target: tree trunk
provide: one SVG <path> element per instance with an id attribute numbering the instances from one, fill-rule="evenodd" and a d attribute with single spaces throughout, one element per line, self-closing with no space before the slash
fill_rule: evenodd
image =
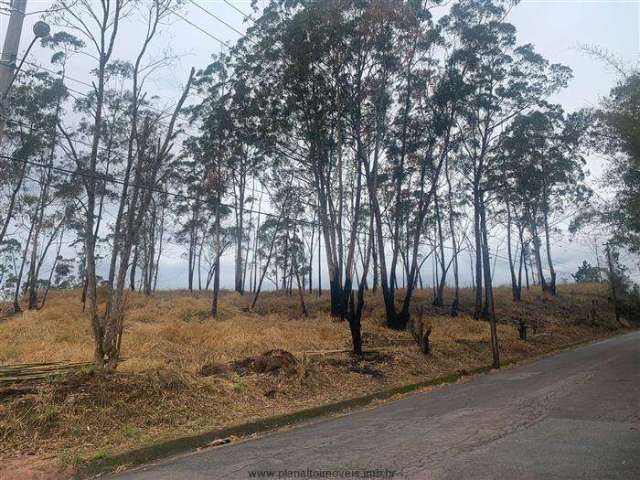
<path id="1" fill-rule="evenodd" d="M 477 188 L 474 191 L 474 227 L 475 249 L 475 296 L 474 313 L 473 315 L 476 320 L 480 319 L 483 308 L 482 302 L 483 290 L 483 280 L 482 243 L 480 213 L 480 194 Z"/>
<path id="2" fill-rule="evenodd" d="M 488 294 L 487 299 L 488 304 L 487 309 L 489 316 L 491 336 L 492 362 L 492 366 L 496 369 L 500 368 L 500 361 L 495 310 L 493 294 L 491 268 L 488 241 L 488 236 L 486 220 L 486 207 L 482 201 L 480 214 L 481 218 L 481 224 L 483 239 L 483 253 L 484 275 L 485 288 Z"/>
<path id="3" fill-rule="evenodd" d="M 139 244 L 141 229 L 149 210 L 153 192 L 151 188 L 147 188 L 142 192 L 141 184 L 155 186 L 160 168 L 163 162 L 169 155 L 177 117 L 186 99 L 196 71 L 191 69 L 190 75 L 182 95 L 175 108 L 165 133 L 164 140 L 158 139 L 158 144 L 155 150 L 149 146 L 151 126 L 151 118 L 147 117 L 144 123 L 144 129 L 136 135 L 136 151 L 137 161 L 135 171 L 135 176 L 129 201 L 120 253 L 118 271 L 114 288 L 110 289 L 106 310 L 99 337 L 101 341 L 99 346 L 100 360 L 98 367 L 110 370 L 115 369 L 119 359 L 124 326 L 124 294 L 126 279 L 126 275 L 133 247 Z"/>
<path id="4" fill-rule="evenodd" d="M 448 271 L 448 267 L 446 266 L 444 246 L 444 238 L 442 225 L 440 204 L 437 193 L 434 196 L 434 204 L 436 212 L 437 235 L 440 253 L 440 277 L 434 301 L 434 306 L 440 306 L 444 305 L 444 290 L 446 286 L 446 280 Z"/>
<path id="5" fill-rule="evenodd" d="M 52 280 L 60 255 L 61 250 L 63 242 L 64 233 L 64 227 L 61 232 L 53 265 L 52 266 L 48 279 L 47 285 L 41 302 L 38 308 L 42 309 L 46 303 Z"/>
<path id="6" fill-rule="evenodd" d="M 243 257 L 244 223 L 244 211 L 245 189 L 244 179 L 241 179 L 239 183 L 239 196 L 236 208 L 236 239 L 235 262 L 235 280 L 234 285 L 235 291 L 241 294 L 244 294 L 243 272 Z"/>
<path id="7" fill-rule="evenodd" d="M 37 290 L 38 292 L 38 280 L 39 272 L 37 268 L 38 249 L 39 247 L 38 242 L 41 231 L 44 209 L 44 205 L 41 205 L 42 210 L 39 211 L 34 219 L 35 225 L 34 231 L 32 237 L 31 258 L 29 266 L 28 285 L 28 310 L 36 309 L 38 305 Z M 44 191 L 43 193 L 40 195 L 44 195 Z"/>
<path id="8" fill-rule="evenodd" d="M 521 300 L 521 296 L 520 285 L 517 280 L 516 276 L 515 271 L 514 261 L 512 251 L 512 239 L 511 235 L 512 221 L 511 208 L 510 204 L 509 199 L 506 200 L 507 222 L 507 245 L 508 259 L 511 278 L 512 291 L 512 295 L 513 301 L 518 302 Z M 522 262 L 520 262 L 520 270 L 521 266 Z"/>
<path id="9" fill-rule="evenodd" d="M 7 210 L 6 216 L 3 222 L 2 228 L 0 231 L 0 245 L 2 244 L 12 218 L 15 205 L 18 194 L 22 186 L 26 171 L 28 163 L 27 162 L 23 162 L 18 180 L 12 191 L 10 198 L 9 204 Z"/>
<path id="10" fill-rule="evenodd" d="M 165 209 L 166 195 L 165 195 L 162 206 L 162 210 L 159 229 L 159 237 L 158 252 L 155 261 L 154 275 L 152 288 L 152 292 L 156 292 L 158 281 L 160 262 L 162 256 L 163 248 L 164 235 L 165 215 Z"/>
<path id="11" fill-rule="evenodd" d="M 137 264 L 138 263 L 139 249 L 137 245 L 136 245 L 134 249 L 134 253 L 132 262 L 131 263 L 129 284 L 130 284 L 129 288 L 131 291 L 135 291 L 135 284 Z"/>
<path id="12" fill-rule="evenodd" d="M 14 312 L 18 313 L 22 311 L 19 300 L 20 300 L 20 292 L 22 284 L 22 279 L 29 249 L 29 246 L 33 232 L 35 222 L 32 221 L 21 259 L 21 265 L 18 274 L 16 278 L 16 286 L 14 294 L 13 302 Z"/>
<path id="13" fill-rule="evenodd" d="M 190 227 L 189 237 L 188 260 L 188 290 L 193 293 L 193 284 L 195 269 L 195 246 L 196 242 L 195 237 L 195 226 L 196 218 L 195 213 L 192 218 L 192 223 Z"/>
<path id="14" fill-rule="evenodd" d="M 198 247 L 198 252 L 196 255 L 197 274 L 198 286 L 198 290 L 201 291 L 202 289 L 202 257 L 204 246 L 205 240 L 206 242 L 206 237 L 204 232 L 202 238 Z"/>
<path id="15" fill-rule="evenodd" d="M 518 290 L 521 297 L 522 287 L 522 276 L 523 268 L 527 269 L 526 268 L 526 264 L 523 253 L 522 247 L 521 248 L 519 258 L 519 266 L 517 284 L 518 282 Z M 522 246 L 524 242 L 523 241 L 523 229 L 522 224 L 518 224 L 518 232 L 519 244 Z M 527 279 L 527 286 L 528 284 L 528 277 Z"/>
<path id="16" fill-rule="evenodd" d="M 528 244 L 525 242 L 524 237 L 525 224 L 521 223 L 518 227 L 519 233 L 520 251 L 521 269 L 524 268 L 525 273 L 526 289 L 529 290 L 530 289 L 529 278 L 529 274 L 528 261 L 529 253 Z"/>
<path id="17" fill-rule="evenodd" d="M 550 231 L 548 219 L 548 212 L 545 207 L 544 214 L 544 222 L 545 236 L 547 259 L 549 267 L 550 277 L 550 282 L 548 285 L 548 290 L 553 296 L 557 296 L 556 277 L 556 273 L 553 265 L 551 251 Z"/>
<path id="18" fill-rule="evenodd" d="M 352 342 L 353 351 L 354 355 L 360 356 L 363 354 L 362 345 L 361 322 L 364 309 L 364 296 L 365 286 L 374 244 L 374 238 L 371 234 L 368 241 L 364 258 L 362 275 L 358 284 L 357 297 L 357 303 L 354 304 L 354 295 L 352 291 L 349 292 L 350 297 L 348 315 L 348 319 Z M 374 219 L 372 215 L 370 222 L 369 232 L 373 231 L 373 225 Z"/>
<path id="19" fill-rule="evenodd" d="M 321 238 L 320 227 L 319 225 L 318 240 L 318 287 L 317 294 L 318 298 L 320 298 L 322 294 L 322 273 L 321 254 L 322 250 L 321 249 Z"/>
<path id="20" fill-rule="evenodd" d="M 289 194 L 288 192 L 283 203 L 280 207 L 280 212 L 278 218 L 270 244 L 266 263 L 260 276 L 260 277 L 250 309 L 253 310 L 255 307 L 260 294 L 262 285 L 270 264 L 278 234 L 281 227 L 282 220 L 284 219 L 286 212 L 286 207 L 288 204 L 289 198 Z M 277 279 L 276 281 L 276 288 L 277 286 Z"/>
<path id="21" fill-rule="evenodd" d="M 454 275 L 454 299 L 451 308 L 451 316 L 457 316 L 459 308 L 459 275 L 458 252 L 458 247 L 455 230 L 455 214 L 453 204 L 453 194 L 452 183 L 450 177 L 450 171 L 448 157 L 448 155 L 445 166 L 445 177 L 448 188 L 447 195 L 449 215 L 449 227 L 451 235 Z"/>
<path id="22" fill-rule="evenodd" d="M 372 285 L 372 290 L 374 294 L 378 292 L 377 291 L 379 286 L 379 273 L 377 252 L 375 244 L 375 237 L 373 225 L 373 221 L 372 220 L 369 232 L 369 238 L 372 243 L 371 247 L 371 251 L 373 263 L 373 269 L 372 276 L 373 274 Z"/>
<path id="23" fill-rule="evenodd" d="M 219 288 L 220 288 L 220 271 L 221 243 L 220 230 L 221 224 L 220 220 L 222 195 L 219 190 L 216 201 L 215 214 L 216 218 L 215 219 L 215 270 L 213 282 L 212 304 L 211 311 L 212 317 L 216 318 L 218 314 Z M 220 176 L 218 176 L 219 180 Z"/>
<path id="24" fill-rule="evenodd" d="M 538 282 L 544 292 L 548 291 L 547 283 L 544 275 L 541 257 L 541 242 L 538 233 L 537 227 L 534 221 L 532 219 L 531 226 L 531 231 L 533 239 L 534 255 L 536 263 L 538 275 Z"/>
<path id="25" fill-rule="evenodd" d="M 302 313 L 304 317 L 308 317 L 308 313 L 304 298 L 304 289 L 301 283 L 300 277 L 298 269 L 297 262 L 293 258 L 293 269 L 295 274 L 299 296 L 300 304 Z"/>

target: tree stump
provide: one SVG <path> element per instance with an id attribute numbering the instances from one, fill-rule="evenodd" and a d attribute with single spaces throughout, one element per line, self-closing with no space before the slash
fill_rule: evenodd
<path id="1" fill-rule="evenodd" d="M 518 329 L 519 333 L 519 338 L 524 341 L 527 341 L 528 337 L 528 327 L 525 321 L 521 320 L 519 320 L 519 325 Z"/>
<path id="2" fill-rule="evenodd" d="M 420 346 L 422 351 L 424 355 L 429 355 L 431 351 L 430 344 L 430 338 L 429 338 L 432 331 L 432 330 L 431 326 L 429 326 L 425 329 L 424 329 L 421 337 Z"/>
<path id="3" fill-rule="evenodd" d="M 421 306 L 418 312 L 417 318 L 414 316 L 412 320 L 409 324 L 409 328 L 415 340 L 418 344 L 422 352 L 426 355 L 430 354 L 431 350 L 430 345 L 430 335 L 432 331 L 431 325 L 424 325 L 424 307 Z"/>

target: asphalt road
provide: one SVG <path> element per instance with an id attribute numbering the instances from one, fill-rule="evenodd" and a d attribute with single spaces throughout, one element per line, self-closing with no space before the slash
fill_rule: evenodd
<path id="1" fill-rule="evenodd" d="M 336 418 L 326 419 L 285 431 L 269 434 L 257 439 L 186 455 L 112 477 L 125 480 L 288 478 L 348 478 L 348 474 L 371 478 L 420 479 L 640 479 L 640 331 L 538 360 L 531 364 L 477 377 L 468 382 L 439 388 L 434 391 L 416 394 L 375 408 Z M 326 471 L 336 472 L 334 477 L 319 476 Z"/>

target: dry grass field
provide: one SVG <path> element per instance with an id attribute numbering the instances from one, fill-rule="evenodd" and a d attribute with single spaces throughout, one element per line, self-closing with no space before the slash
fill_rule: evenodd
<path id="1" fill-rule="evenodd" d="M 310 318 L 301 317 L 296 297 L 280 293 L 264 293 L 255 312 L 248 312 L 249 298 L 232 293 L 222 294 L 220 320 L 208 318 L 209 298 L 205 293 L 163 292 L 150 299 L 134 292 L 128 298 L 122 363 L 114 375 L 97 375 L 88 367 L 81 373 L 43 383 L 25 391 L 0 390 L 0 459 L 20 455 L 53 456 L 67 465 L 156 442 L 307 408 L 484 366 L 490 365 L 489 324 L 469 318 L 473 292 L 462 290 L 462 315 L 451 319 L 446 308 L 438 310 L 430 306 L 431 291 L 418 291 L 416 305 L 426 305 L 426 320 L 432 325 L 432 354 L 424 357 L 407 332 L 394 332 L 384 327 L 381 297 L 368 294 L 363 327 L 365 357 L 358 360 L 345 351 L 351 346 L 348 326 L 329 317 L 328 297 L 307 296 Z M 508 362 L 544 354 L 571 344 L 607 336 L 619 330 L 607 299 L 606 285 L 567 285 L 560 286 L 558 298 L 547 297 L 535 289 L 525 293 L 521 304 L 511 302 L 509 288 L 496 288 L 496 312 L 500 321 L 499 336 L 502 360 Z M 92 359 L 92 336 L 76 291 L 53 293 L 45 309 L 0 320 L 0 365 L 59 361 L 84 362 Z M 271 350 L 282 350 L 292 354 L 284 364 L 260 369 L 256 360 Z M 536 328 L 527 343 L 519 339 L 516 325 L 520 318 Z"/>

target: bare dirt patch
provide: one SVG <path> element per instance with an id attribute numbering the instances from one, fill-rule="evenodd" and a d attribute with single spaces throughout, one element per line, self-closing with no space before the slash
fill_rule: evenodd
<path id="1" fill-rule="evenodd" d="M 1 472 L 3 480 L 58 480 L 70 478 L 75 474 L 75 469 L 67 465 L 62 465 L 54 458 L 41 458 L 33 456 L 26 455 L 7 459 L 2 459 L 3 464 Z"/>

